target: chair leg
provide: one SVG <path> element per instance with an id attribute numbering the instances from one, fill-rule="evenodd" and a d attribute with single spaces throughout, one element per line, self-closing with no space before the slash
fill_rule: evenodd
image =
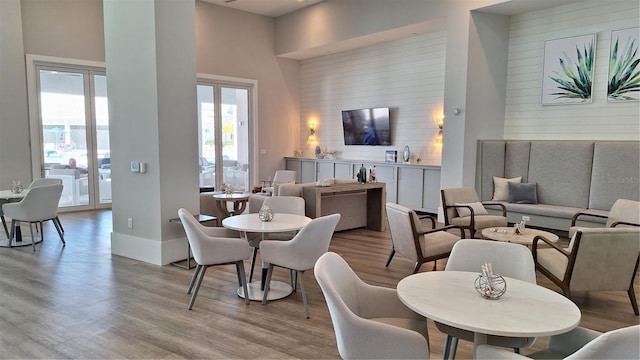
<path id="1" fill-rule="evenodd" d="M 244 263 L 241 259 L 240 261 L 236 262 L 236 266 L 238 275 L 244 294 L 245 304 L 248 305 L 249 303 L 249 298 L 248 289 L 245 272 L 244 267 Z"/>
<path id="2" fill-rule="evenodd" d="M 33 234 L 33 229 L 32 224 L 33 223 L 29 222 L 30 233 L 32 242 L 33 251 L 35 254 L 36 250 L 36 246 L 35 248 L 36 240 Z M 43 233 L 40 234 L 43 235 Z"/>
<path id="3" fill-rule="evenodd" d="M 627 292 L 635 315 L 637 316 L 639 315 L 639 311 L 638 306 L 635 295 L 634 287 L 633 286 L 633 282 L 632 282 Z"/>
<path id="4" fill-rule="evenodd" d="M 16 224 L 16 220 L 14 220 L 12 219 L 11 225 L 11 229 L 9 237 L 9 247 L 12 247 L 12 245 L 15 235 Z"/>
<path id="5" fill-rule="evenodd" d="M 0 217 L 3 227 L 8 238 L 10 239 L 10 235 L 6 222 L 4 215 L 1 215 Z"/>
<path id="6" fill-rule="evenodd" d="M 296 274 L 299 274 L 299 277 L 297 276 L 299 279 L 300 285 L 305 311 L 306 318 L 309 319 L 310 317 L 305 289 L 304 288 L 304 283 L 303 279 L 304 275 L 304 271 L 296 271 Z"/>
<path id="7" fill-rule="evenodd" d="M 61 232 L 64 234 L 64 228 L 63 228 L 59 218 L 57 215 L 54 219 L 54 221 L 58 226 L 59 227 Z"/>
<path id="8" fill-rule="evenodd" d="M 208 266 L 205 266 L 203 264 L 194 290 L 193 291 L 188 307 L 189 310 L 191 310 L 195 301 L 198 292 L 204 277 L 206 270 Z"/>
<path id="9" fill-rule="evenodd" d="M 458 342 L 458 338 L 456 337 L 452 337 L 451 350 L 451 354 L 450 358 L 455 360 L 455 356 L 457 351 Z"/>
<path id="10" fill-rule="evenodd" d="M 443 349 L 443 360 L 445 360 L 449 359 L 450 348 L 451 344 L 452 337 L 450 335 L 446 335 L 445 343 Z"/>
<path id="11" fill-rule="evenodd" d="M 200 271 L 201 271 L 202 267 L 202 265 L 198 264 L 196 264 L 196 267 L 192 275 L 192 277 L 187 290 L 187 294 L 191 294 L 192 290 Z"/>
<path id="12" fill-rule="evenodd" d="M 249 283 L 253 282 L 252 281 L 255 265 L 258 249 L 257 247 L 254 247 L 252 256 L 251 260 L 251 264 L 249 278 Z"/>
<path id="13" fill-rule="evenodd" d="M 55 217 L 52 221 L 58 233 L 62 243 L 64 247 L 66 244 L 64 237 L 64 233 L 57 222 L 55 221 Z M 41 225 L 41 230 L 42 228 L 42 223 Z"/>
<path id="14" fill-rule="evenodd" d="M 269 265 L 265 282 L 265 287 L 264 287 L 262 303 L 264 306 L 267 302 L 267 299 L 268 293 L 270 289 L 270 284 L 273 271 L 273 267 L 274 268 L 272 264 L 269 264 Z"/>
<path id="15" fill-rule="evenodd" d="M 390 253 L 386 262 L 385 267 L 389 267 L 391 261 L 395 254 L 395 248 L 392 248 L 391 252 Z"/>

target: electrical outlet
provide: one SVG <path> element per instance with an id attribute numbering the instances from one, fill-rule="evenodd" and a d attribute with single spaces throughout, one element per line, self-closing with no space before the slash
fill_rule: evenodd
<path id="1" fill-rule="evenodd" d="M 127 224 L 128 228 L 131 228 L 129 229 L 133 228 L 133 222 L 132 218 L 128 218 L 128 222 Z"/>
<path id="2" fill-rule="evenodd" d="M 523 214 L 522 219 L 524 221 L 530 221 L 530 217 L 528 216 L 524 216 Z"/>

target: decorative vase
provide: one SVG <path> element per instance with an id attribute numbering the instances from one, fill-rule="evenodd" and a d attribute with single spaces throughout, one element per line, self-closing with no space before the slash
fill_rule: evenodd
<path id="1" fill-rule="evenodd" d="M 260 220 L 264 222 L 268 222 L 272 221 L 274 217 L 274 213 L 272 209 L 271 209 L 267 206 L 262 206 L 260 210 L 259 211 L 259 216 Z"/>
<path id="2" fill-rule="evenodd" d="M 22 193 L 23 189 L 23 187 L 20 182 L 21 181 L 13 181 L 13 184 L 11 189 L 12 193 L 17 194 L 18 194 Z"/>
<path id="3" fill-rule="evenodd" d="M 321 146 L 316 146 L 315 150 L 315 154 L 316 158 L 321 159 L 323 158 L 322 151 L 320 147 Z"/>

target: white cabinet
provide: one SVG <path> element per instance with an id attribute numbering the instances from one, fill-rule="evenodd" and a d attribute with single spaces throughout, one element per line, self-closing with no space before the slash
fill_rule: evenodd
<path id="1" fill-rule="evenodd" d="M 369 171 L 370 167 L 375 166 L 376 170 L 377 180 L 386 184 L 386 202 L 398 203 L 413 209 L 437 214 L 440 201 L 440 166 L 433 166 L 350 160 L 336 160 L 301 158 L 285 158 L 286 170 L 297 170 L 299 183 L 306 183 L 333 177 L 338 178 L 355 178 L 362 164 Z"/>

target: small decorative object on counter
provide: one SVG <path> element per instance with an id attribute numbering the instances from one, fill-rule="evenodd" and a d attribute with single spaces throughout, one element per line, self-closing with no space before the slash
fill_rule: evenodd
<path id="1" fill-rule="evenodd" d="M 524 234 L 525 229 L 525 225 L 526 221 L 522 220 L 520 223 L 514 224 L 514 229 L 515 234 L 520 235 Z"/>
<path id="2" fill-rule="evenodd" d="M 367 173 L 366 169 L 362 163 L 361 166 L 357 175 L 357 177 L 358 183 L 362 184 L 366 183 L 367 177 Z"/>
<path id="3" fill-rule="evenodd" d="M 12 189 L 12 193 L 17 194 L 18 194 L 22 193 L 23 189 L 23 186 L 22 186 L 20 181 L 19 180 L 17 181 L 13 181 L 11 191 Z"/>
<path id="4" fill-rule="evenodd" d="M 303 157 L 304 155 L 304 150 L 302 149 L 294 149 L 294 156 L 297 157 Z"/>
<path id="5" fill-rule="evenodd" d="M 263 205 L 259 211 L 259 219 L 264 222 L 268 222 L 272 221 L 274 217 L 274 213 L 272 209 L 265 205 L 264 207 Z"/>
<path id="6" fill-rule="evenodd" d="M 419 153 L 417 154 L 415 154 L 415 159 L 416 163 L 419 163 L 417 164 L 421 163 L 422 159 L 422 155 Z"/>
<path id="7" fill-rule="evenodd" d="M 494 300 L 500 298 L 506 291 L 507 285 L 505 279 L 500 275 L 493 273 L 491 263 L 486 263 L 481 266 L 483 272 L 476 279 L 474 284 L 477 292 L 484 298 Z"/>
<path id="8" fill-rule="evenodd" d="M 374 183 L 378 182 L 377 181 L 376 176 L 376 170 L 375 165 L 369 168 L 369 177 L 368 181 Z"/>
<path id="9" fill-rule="evenodd" d="M 315 154 L 316 158 L 321 159 L 323 158 L 322 150 L 321 150 L 320 146 L 316 146 L 315 150 Z"/>
<path id="10" fill-rule="evenodd" d="M 405 164 L 410 162 L 410 151 L 409 146 L 405 146 L 403 152 L 403 163 L 405 163 Z"/>

